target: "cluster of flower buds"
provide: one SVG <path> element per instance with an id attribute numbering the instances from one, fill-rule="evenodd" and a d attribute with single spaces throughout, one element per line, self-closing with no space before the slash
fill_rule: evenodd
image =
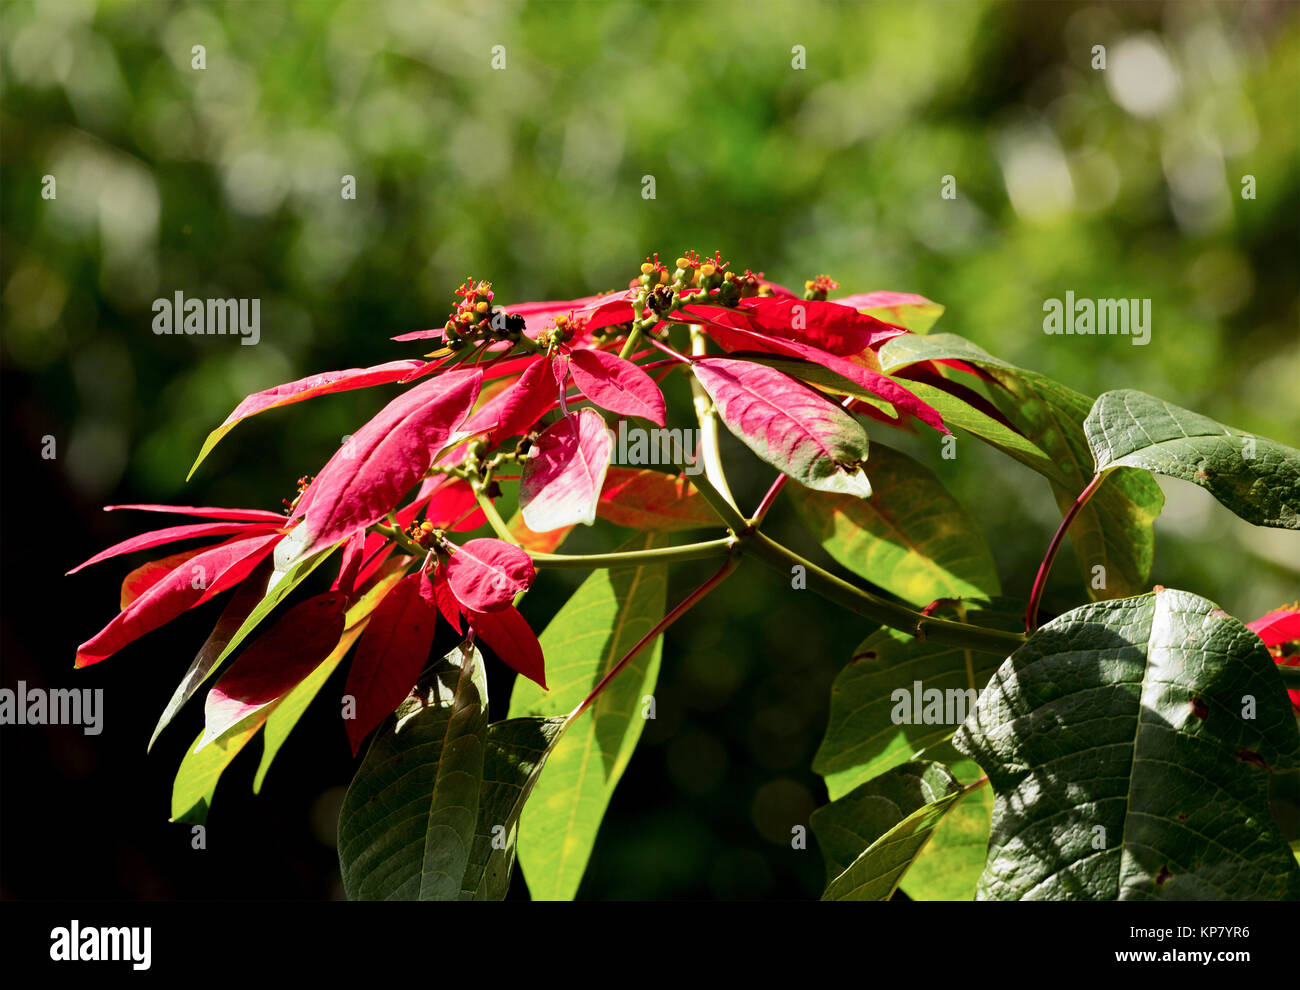
<path id="1" fill-rule="evenodd" d="M 411 524 L 405 534 L 412 542 L 426 550 L 438 550 L 443 546 L 445 533 L 430 522 L 426 521 Z"/>
<path id="2" fill-rule="evenodd" d="M 288 499 L 282 499 L 286 514 L 291 514 L 296 508 L 301 497 L 314 479 L 314 476 L 302 476 L 297 481 L 297 493 L 292 501 Z"/>
<path id="3" fill-rule="evenodd" d="M 571 310 L 569 313 L 555 316 L 552 321 L 552 325 L 538 336 L 537 343 L 545 347 L 553 347 L 564 343 L 584 330 L 586 323 L 584 319 L 576 318 Z"/>
<path id="4" fill-rule="evenodd" d="M 830 291 L 839 289 L 839 284 L 828 276 L 823 274 L 805 282 L 805 288 L 804 299 L 810 301 L 826 301 Z"/>
<path id="5" fill-rule="evenodd" d="M 466 339 L 476 337 L 491 337 L 499 339 L 519 340 L 525 325 L 524 318 L 509 314 L 493 306 L 494 295 L 491 283 L 486 281 L 475 281 L 467 276 L 465 283 L 454 292 L 459 301 L 444 325 L 444 339 L 449 346 L 456 348 Z"/>

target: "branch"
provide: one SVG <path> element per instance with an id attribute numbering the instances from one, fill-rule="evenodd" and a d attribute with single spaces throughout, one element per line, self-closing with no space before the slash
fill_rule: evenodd
<path id="1" fill-rule="evenodd" d="M 1031 592 L 1025 618 L 1026 632 L 1032 634 L 1037 628 L 1037 613 L 1047 578 L 1065 535 L 1070 525 L 1095 492 L 1103 479 L 1103 474 L 1097 474 L 1079 496 L 1061 521 L 1040 564 Z"/>

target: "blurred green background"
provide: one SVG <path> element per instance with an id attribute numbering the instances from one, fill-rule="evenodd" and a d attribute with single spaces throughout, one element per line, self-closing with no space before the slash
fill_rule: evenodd
<path id="1" fill-rule="evenodd" d="M 112 615 L 114 577 L 77 585 L 73 608 L 48 603 L 66 568 L 139 523 L 95 511 L 102 502 L 146 501 L 274 507 L 385 399 L 377 391 L 323 398 L 240 426 L 186 486 L 184 476 L 204 437 L 246 393 L 318 371 L 418 355 L 389 336 L 441 323 L 464 276 L 492 279 L 500 302 L 570 297 L 623 286 L 648 252 L 712 251 L 791 286 L 825 271 L 848 292 L 888 289 L 921 293 L 949 307 L 938 326 L 1087 393 L 1137 387 L 1255 433 L 1300 446 L 1300 7 L 1290 3 L 716 3 L 114 2 L 4 2 L 0 62 L 0 266 L 6 430 L 4 676 L 69 680 L 72 649 Z M 868 628 L 748 567 L 668 635 L 657 714 L 612 805 L 582 895 L 593 897 L 807 897 L 821 891 L 819 855 L 790 849 L 790 832 L 826 794 L 808 767 L 824 726 L 829 683 Z M 68 809 L 97 788 L 121 807 L 81 887 L 142 897 L 215 895 L 234 850 L 272 864 L 266 896 L 336 895 L 328 829 L 352 765 L 333 710 L 310 713 L 260 799 L 248 796 L 249 759 L 229 770 L 213 815 L 229 845 L 207 857 L 163 852 L 166 787 L 182 744 L 143 760 L 148 725 L 117 725 L 114 743 L 66 737 L 32 748 L 25 780 L 69 782 Z M 1300 594 L 1297 535 L 1247 526 L 1192 486 L 1169 483 L 1152 582 L 1198 591 L 1247 620 Z M 956 461 L 941 461 L 935 435 L 883 437 L 929 463 L 983 522 L 1009 593 L 1023 596 L 1058 517 L 1046 481 L 966 440 Z M 180 290 L 188 296 L 260 298 L 262 341 L 153 335 L 151 302 Z M 1043 334 L 1043 302 L 1065 295 L 1152 299 L 1152 342 Z M 3 892 L 31 895 L 15 838 L 53 841 L 60 806 L 7 804 Z M 144 644 L 104 665 L 103 685 L 134 684 L 145 713 L 159 709 L 188 658 L 146 667 Z M 733 442 L 725 448 L 737 495 L 756 503 L 772 474 Z M 1060 561 L 1045 606 L 1059 612 L 1084 600 L 1071 560 Z M 539 629 L 573 583 L 547 575 L 525 608 Z M 771 516 L 779 537 L 808 550 L 786 503 Z M 626 534 L 602 527 L 574 538 L 574 549 L 609 545 Z M 686 564 L 672 578 L 676 597 L 705 576 Z M 198 621 L 175 649 L 192 648 L 205 632 Z M 57 459 L 39 458 L 43 436 L 56 437 Z M 356 200 L 341 198 L 342 176 L 355 176 Z M 9 730 L 5 770 L 17 767 Z"/>

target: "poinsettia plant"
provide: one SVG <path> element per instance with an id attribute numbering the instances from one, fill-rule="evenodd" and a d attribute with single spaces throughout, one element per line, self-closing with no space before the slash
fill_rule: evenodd
<path id="1" fill-rule="evenodd" d="M 918 295 L 883 291 L 832 298 L 839 285 L 822 275 L 796 293 L 754 272 L 687 252 L 672 267 L 651 256 L 626 290 L 557 302 L 501 304 L 489 282 L 466 280 L 444 324 L 393 338 L 433 348 L 422 357 L 313 376 L 248 396 L 208 438 L 194 467 L 244 418 L 329 393 L 385 385 L 403 388 L 286 501 L 285 511 L 154 505 L 112 506 L 202 519 L 148 532 L 100 552 L 86 564 L 184 541 L 191 547 L 137 567 L 123 580 L 119 615 L 77 650 L 77 667 L 97 663 L 187 610 L 229 593 L 216 623 L 159 719 L 153 739 L 207 682 L 203 729 L 177 772 L 173 818 L 202 822 L 223 769 L 260 731 L 264 742 L 257 789 L 288 734 L 340 664 L 349 664 L 341 707 L 345 734 L 360 762 L 339 816 L 338 849 L 345 890 L 353 898 L 485 899 L 505 897 L 517 854 L 534 898 L 572 898 L 588 862 L 605 808 L 638 740 L 658 670 L 661 633 L 751 558 L 790 587 L 823 595 L 863 624 L 867 637 L 834 683 L 827 733 L 814 761 L 831 799 L 810 821 L 828 868 L 826 899 L 939 898 L 1296 898 L 1300 888 L 1291 827 L 1278 811 L 1300 770 L 1295 685 L 1300 612 L 1289 606 L 1247 625 L 1192 592 L 1148 586 L 1161 492 L 1153 473 L 1191 481 L 1255 525 L 1300 529 L 1300 452 L 1130 389 L 1090 398 L 933 328 L 944 308 Z M 1063 514 L 1026 601 L 1004 599 L 991 554 L 970 517 L 923 464 L 867 437 L 879 428 L 970 435 L 1047 477 Z M 731 494 L 718 446 L 723 426 L 778 472 L 764 498 L 746 513 Z M 1040 626 L 1038 605 L 1052 562 L 1068 533 L 1090 601 Z M 517 608 L 542 570 L 582 567 L 592 573 L 538 635 Z M 841 578 L 770 537 L 763 521 L 784 491 L 814 538 L 855 580 Z M 595 554 L 557 553 L 570 530 L 600 518 L 638 531 L 623 546 Z M 485 663 L 493 660 L 519 673 L 504 718 L 490 719 Z M 668 609 L 666 568 L 679 565 L 709 572 L 695 590 Z M 664 389 L 690 389 L 694 421 L 669 430 Z M 658 454 L 656 467 L 612 463 L 629 436 Z M 443 656 L 432 647 L 444 622 L 458 644 Z"/>

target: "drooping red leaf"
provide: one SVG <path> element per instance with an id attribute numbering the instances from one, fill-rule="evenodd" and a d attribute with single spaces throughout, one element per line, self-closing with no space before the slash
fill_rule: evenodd
<path id="1" fill-rule="evenodd" d="M 272 408 L 299 402 L 321 395 L 394 382 L 406 379 L 424 364 L 416 359 L 390 362 L 370 368 L 357 368 L 322 373 L 284 384 L 250 395 L 240 402 L 223 423 L 208 435 L 189 473 L 189 477 L 221 439 L 242 420 Z"/>
<path id="2" fill-rule="evenodd" d="M 305 503 L 304 520 L 290 536 L 295 556 L 300 559 L 382 519 L 395 506 L 402 495 L 416 484 L 467 414 L 477 396 L 483 376 L 478 371 L 450 372 L 414 387 L 388 404 L 378 415 L 358 431 L 326 464 L 299 501 L 300 509 Z"/>
<path id="3" fill-rule="evenodd" d="M 339 591 L 351 599 L 360 570 L 364 559 L 367 535 L 364 531 L 358 531 L 346 542 L 340 563 L 339 573 L 331 589 Z"/>
<path id="4" fill-rule="evenodd" d="M 308 599 L 290 609 L 273 627 L 245 650 L 211 689 L 205 703 L 205 728 L 197 748 L 202 748 L 250 715 L 283 696 L 319 665 L 338 643 L 344 629 L 347 597 L 342 592 L 332 591 Z"/>
<path id="5" fill-rule="evenodd" d="M 711 307 L 687 307 L 688 311 L 706 315 L 714 325 L 738 328 L 811 345 L 837 356 L 846 357 L 861 353 L 905 332 L 901 328 L 892 326 L 849 307 L 830 302 L 771 296 L 742 299 L 734 310 Z"/>
<path id="6" fill-rule="evenodd" d="M 617 525 L 648 531 L 664 532 L 716 526 L 719 521 L 708 503 L 690 483 L 686 477 L 655 470 L 612 466 L 608 469 L 597 511 L 599 516 Z"/>
<path id="7" fill-rule="evenodd" d="M 173 542 L 204 537 L 224 536 L 239 533 L 250 535 L 272 531 L 285 523 L 282 516 L 277 524 L 232 522 L 204 523 L 176 526 L 141 534 L 107 548 L 66 573 L 71 575 L 90 565 L 124 554 Z"/>
<path id="8" fill-rule="evenodd" d="M 229 542 L 207 550 L 183 562 L 164 577 L 154 583 L 96 635 L 78 647 L 75 666 L 81 668 L 101 661 L 141 636 L 159 627 L 187 610 L 212 598 L 236 584 L 249 574 L 281 538 L 279 533 L 271 533 Z"/>
<path id="9" fill-rule="evenodd" d="M 461 619 L 462 607 L 452 592 L 445 578 L 445 570 L 440 569 L 437 574 L 430 576 L 425 572 L 428 585 L 422 585 L 422 592 L 426 597 L 431 589 L 439 611 L 459 636 L 462 630 Z"/>
<path id="10" fill-rule="evenodd" d="M 863 311 L 883 321 L 917 333 L 926 333 L 944 312 L 945 307 L 920 295 L 886 291 L 877 291 L 852 295 L 831 301 L 839 305 L 850 306 L 859 311 Z"/>
<path id="11" fill-rule="evenodd" d="M 363 632 L 347 678 L 345 693 L 354 699 L 355 715 L 345 723 L 354 756 L 364 739 L 410 692 L 425 664 L 434 640 L 437 609 L 420 594 L 422 574 L 411 574 L 399 581 L 378 605 Z"/>
<path id="12" fill-rule="evenodd" d="M 470 611 L 468 620 L 477 638 L 487 645 L 500 659 L 516 671 L 546 689 L 544 655 L 537 638 L 522 615 L 513 606 L 489 613 Z"/>
<path id="13" fill-rule="evenodd" d="M 468 609 L 481 612 L 497 611 L 510 605 L 516 595 L 530 587 L 536 573 L 530 557 L 524 550 L 499 539 L 481 538 L 468 541 L 453 552 L 446 568 L 446 579 L 457 599 Z"/>
<path id="14" fill-rule="evenodd" d="M 281 513 L 266 510 L 208 507 L 175 506 L 151 504 L 106 505 L 103 511 L 136 510 L 188 515 L 198 517 L 238 521 L 287 523 L 286 517 Z"/>
<path id="15" fill-rule="evenodd" d="M 142 564 L 127 574 L 121 585 L 119 609 L 125 609 L 143 593 L 177 567 L 186 561 L 210 548 L 206 547 L 198 547 Z"/>
<path id="16" fill-rule="evenodd" d="M 943 433 L 950 433 L 938 411 L 920 399 L 895 380 L 873 369 L 806 344 L 737 328 L 706 324 L 706 331 L 727 351 L 752 350 L 795 357 L 815 362 L 845 377 L 892 404 L 899 410 L 909 414 Z M 864 352 L 865 360 L 870 352 Z"/>
<path id="17" fill-rule="evenodd" d="M 608 352 L 588 349 L 575 349 L 569 356 L 571 370 L 575 384 L 584 395 L 598 405 L 618 414 L 644 418 L 664 427 L 666 414 L 664 398 L 659 388 L 645 371 L 634 364 Z"/>
<path id="18" fill-rule="evenodd" d="M 488 445 L 493 448 L 506 438 L 524 433 L 558 402 L 560 380 L 555 363 L 543 357 L 532 362 L 516 382 L 477 410 L 466 421 L 462 429 L 467 433 L 486 432 Z"/>
<path id="19" fill-rule="evenodd" d="M 772 368 L 753 363 L 721 358 L 707 358 L 693 363 L 693 371 L 712 399 L 727 428 L 763 459 L 811 489 L 870 497 L 871 489 L 862 468 L 868 454 L 868 437 L 860 424 L 842 408 L 801 383 Z"/>
<path id="20" fill-rule="evenodd" d="M 522 515 L 529 528 L 539 533 L 578 523 L 590 525 L 594 522 L 598 501 L 610 460 L 613 438 L 600 415 L 592 409 L 583 409 L 558 420 L 538 437 L 535 454 L 525 462 L 521 477 L 519 499 Z"/>

